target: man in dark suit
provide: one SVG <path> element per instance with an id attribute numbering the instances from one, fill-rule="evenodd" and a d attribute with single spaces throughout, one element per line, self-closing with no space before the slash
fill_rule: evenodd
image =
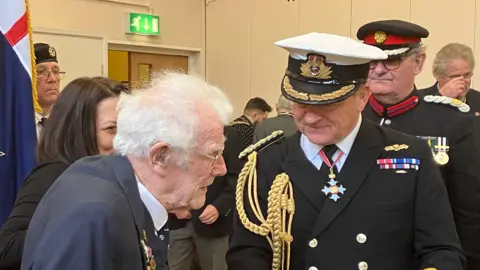
<path id="1" fill-rule="evenodd" d="M 281 93 L 294 102 L 293 113 L 300 132 L 280 142 L 280 134 L 273 134 L 241 153 L 248 156 L 248 160 L 238 180 L 237 196 L 245 195 L 238 201 L 232 243 L 227 256 L 229 270 L 306 269 L 375 269 L 406 270 L 431 269 L 454 270 L 462 269 L 464 261 L 445 187 L 427 145 L 418 138 L 380 127 L 361 117 L 361 112 L 368 100 L 369 91 L 366 85 L 370 61 L 388 58 L 384 52 L 346 37 L 324 34 L 313 33 L 280 41 L 275 44 L 291 52 L 283 81 Z"/>
<path id="2" fill-rule="evenodd" d="M 480 201 L 480 151 L 475 139 L 473 118 L 468 115 L 468 105 L 458 100 L 443 96 L 432 96 L 416 90 L 414 84 L 415 76 L 421 72 L 425 58 L 424 49 L 420 40 L 430 34 L 425 28 L 409 22 L 397 20 L 387 20 L 368 23 L 360 28 L 357 33 L 357 38 L 367 43 L 382 49 L 390 56 L 387 60 L 372 62 L 370 66 L 369 85 L 372 94 L 363 115 L 367 118 L 378 124 L 413 135 L 423 138 L 429 145 L 446 184 L 456 223 L 456 227 L 464 250 L 467 257 L 467 270 L 480 270 Z"/>
<path id="3" fill-rule="evenodd" d="M 292 113 L 292 102 L 287 99 L 281 94 L 276 105 L 277 115 L 276 117 L 269 118 L 260 123 L 255 126 L 254 135 L 254 143 L 259 141 L 259 140 L 268 136 L 273 132 L 278 130 L 282 130 L 285 136 L 290 136 L 294 134 L 298 131 Z"/>
<path id="4" fill-rule="evenodd" d="M 243 164 L 243 163 L 238 157 L 242 149 L 240 136 L 237 130 L 231 126 L 226 126 L 224 132 L 227 139 L 223 156 L 227 169 L 227 173 L 223 176 L 217 177 L 214 182 L 208 189 L 205 206 L 197 210 L 192 210 L 190 219 L 180 219 L 171 214 L 169 219 L 170 237 L 169 260 L 169 270 L 190 270 L 193 261 L 197 260 L 201 269 L 210 270 L 227 270 L 225 259 L 225 255 L 228 249 L 229 237 L 233 230 L 233 213 L 235 205 L 235 191 L 237 179 Z"/>
<path id="5" fill-rule="evenodd" d="M 165 227 L 168 212 L 180 215 L 190 209 L 198 209 L 204 205 L 207 188 L 217 176 L 225 175 L 226 169 L 221 153 L 224 146 L 223 126 L 227 124 L 232 111 L 232 106 L 222 91 L 195 77 L 177 73 L 166 73 L 154 81 L 151 88 L 122 98 L 119 104 L 116 136 L 114 140 L 114 147 L 117 155 L 88 157 L 75 162 L 56 181 L 40 202 L 32 219 L 26 237 L 21 269 L 86 269 L 95 270 L 116 269 L 167 269 L 168 231 Z"/>
<path id="6" fill-rule="evenodd" d="M 470 88 L 473 76 L 473 72 L 475 67 L 475 61 L 473 51 L 471 48 L 466 45 L 458 43 L 450 43 L 441 48 L 433 61 L 432 68 L 433 74 L 437 81 L 433 86 L 423 89 L 427 95 L 440 95 L 461 100 L 463 102 L 469 105 L 470 109 L 470 113 L 476 116 L 480 116 L 480 92 Z"/>

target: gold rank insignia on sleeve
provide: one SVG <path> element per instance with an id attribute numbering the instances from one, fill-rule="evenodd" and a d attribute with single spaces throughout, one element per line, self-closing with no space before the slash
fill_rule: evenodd
<path id="1" fill-rule="evenodd" d="M 293 194 L 293 186 L 287 174 L 285 173 L 278 174 L 275 178 L 268 192 L 267 203 L 268 207 L 265 218 L 259 204 L 256 167 L 257 161 L 257 152 L 278 141 L 284 136 L 282 131 L 275 131 L 270 135 L 247 148 L 240 155 L 240 159 L 248 155 L 248 159 L 241 172 L 238 179 L 236 189 L 236 207 L 239 218 L 243 226 L 252 233 L 265 237 L 271 246 L 273 255 L 272 265 L 271 270 L 290 270 L 290 260 L 291 244 L 293 241 L 293 237 L 291 233 L 293 218 L 295 210 L 295 206 Z M 255 224 L 251 222 L 245 210 L 245 204 L 249 204 L 248 209 L 252 209 L 254 217 L 262 224 Z M 245 191 L 249 196 L 245 196 Z"/>
<path id="2" fill-rule="evenodd" d="M 4 152 L 0 151 L 0 157 L 6 155 Z"/>
<path id="3" fill-rule="evenodd" d="M 409 147 L 409 146 L 405 144 L 395 144 L 387 146 L 383 149 L 386 151 L 398 151 L 406 149 L 410 148 Z"/>
<path id="4" fill-rule="evenodd" d="M 470 106 L 467 104 L 458 99 L 456 99 L 444 96 L 431 95 L 427 95 L 424 97 L 424 101 L 428 103 L 432 103 L 450 105 L 450 106 L 458 108 L 459 111 L 463 113 L 468 113 L 470 110 Z"/>

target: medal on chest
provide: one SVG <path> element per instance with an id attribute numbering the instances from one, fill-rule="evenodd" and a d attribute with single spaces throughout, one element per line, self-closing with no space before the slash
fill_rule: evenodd
<path id="1" fill-rule="evenodd" d="M 152 250 L 152 248 L 147 245 L 149 243 L 148 242 L 145 230 L 143 230 L 143 239 L 140 241 L 141 247 L 145 257 L 145 262 L 147 266 L 146 270 L 155 270 L 156 268 L 156 263 Z"/>
<path id="2" fill-rule="evenodd" d="M 347 189 L 342 186 L 344 185 L 338 185 L 338 181 L 335 180 L 336 176 L 335 172 L 334 171 L 334 167 L 342 157 L 344 152 L 340 152 L 340 153 L 333 164 L 331 164 L 331 163 L 323 151 L 320 151 L 320 155 L 324 163 L 329 167 L 329 171 L 330 171 L 328 176 L 330 180 L 327 182 L 328 186 L 326 184 L 322 190 L 322 192 L 332 200 L 335 202 L 337 202 L 345 192 L 346 190 Z"/>
<path id="3" fill-rule="evenodd" d="M 432 154 L 436 163 L 442 166 L 445 165 L 449 162 L 449 157 L 448 153 L 450 147 L 448 146 L 447 139 L 446 137 L 425 137 L 419 136 L 422 138 L 426 140 L 432 151 Z"/>

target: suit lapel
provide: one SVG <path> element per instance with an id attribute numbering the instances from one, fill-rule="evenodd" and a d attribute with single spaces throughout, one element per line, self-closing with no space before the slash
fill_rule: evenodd
<path id="1" fill-rule="evenodd" d="M 306 157 L 300 145 L 300 139 L 301 133 L 297 132 L 294 136 L 287 138 L 287 151 L 286 158 L 282 166 L 284 170 L 290 178 L 292 182 L 307 199 L 316 207 L 319 212 L 321 211 L 325 195 L 322 193 L 323 183 L 315 177 L 320 172 L 315 167 Z"/>
<path id="2" fill-rule="evenodd" d="M 139 239 L 143 239 L 143 231 L 145 228 L 146 221 L 145 216 L 146 210 L 140 196 L 136 179 L 133 169 L 130 163 L 126 157 L 118 156 L 113 156 L 106 159 L 112 169 L 119 184 L 126 194 L 130 206 L 130 210 L 133 216 L 139 237 Z"/>
<path id="3" fill-rule="evenodd" d="M 351 201 L 363 184 L 372 168 L 376 163 L 377 159 L 383 151 L 383 140 L 375 125 L 367 119 L 363 119 L 361 126 L 347 159 L 336 179 L 339 183 L 344 186 L 346 190 L 341 199 L 336 202 L 330 199 L 327 199 L 313 229 L 313 235 L 318 235 L 340 214 Z M 322 193 L 323 197 L 326 195 Z"/>

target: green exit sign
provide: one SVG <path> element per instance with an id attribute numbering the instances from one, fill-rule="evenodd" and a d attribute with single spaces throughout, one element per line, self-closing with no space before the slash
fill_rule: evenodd
<path id="1" fill-rule="evenodd" d="M 127 33 L 133 34 L 148 35 L 160 35 L 160 20 L 159 16 L 152 15 L 148 14 L 134 13 L 127 13 Z"/>

